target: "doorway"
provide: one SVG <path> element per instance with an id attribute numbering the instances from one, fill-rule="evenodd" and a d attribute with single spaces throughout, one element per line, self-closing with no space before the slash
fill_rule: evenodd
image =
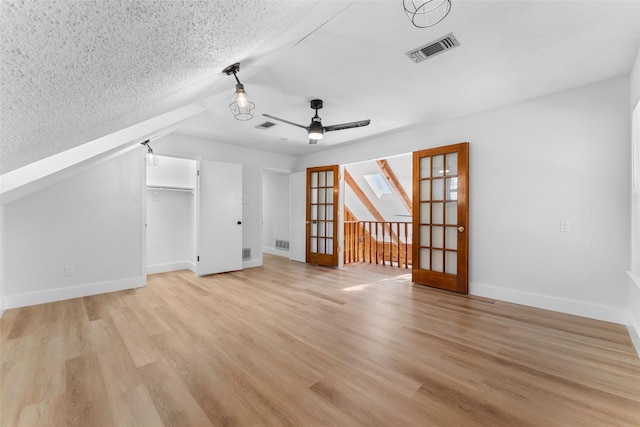
<path id="1" fill-rule="evenodd" d="M 412 154 L 408 153 L 387 158 L 348 164 L 344 166 L 344 259 L 345 265 L 356 263 L 366 263 L 409 270 L 412 264 Z"/>
<path id="2" fill-rule="evenodd" d="M 148 274 L 165 272 L 186 269 L 196 272 L 196 214 L 197 200 L 196 195 L 198 162 L 194 160 L 163 156 L 157 156 L 160 162 L 154 167 L 147 167 L 146 191 L 147 257 L 146 269 Z"/>
<path id="3" fill-rule="evenodd" d="M 188 269 L 200 276 L 242 269 L 242 165 L 204 160 L 199 160 L 162 156 L 157 156 L 160 162 L 154 167 L 147 167 L 147 198 L 146 269 L 148 274 Z"/>
<path id="4" fill-rule="evenodd" d="M 344 166 L 344 264 L 360 262 L 411 269 L 413 283 L 420 284 L 460 293 L 468 294 L 468 269 L 469 143 L 463 143 L 423 150 L 404 155 L 405 166 L 395 167 L 399 171 L 397 175 L 389 159 L 364 162 Z M 386 210 L 389 216 L 405 216 L 407 221 L 391 221 L 382 213 Z M 390 215 L 388 207 L 394 200 L 396 205 Z M 405 185 L 402 185 L 402 171 L 409 176 L 404 176 Z M 404 156 L 397 156 L 393 162 L 400 160 Z"/>
<path id="5" fill-rule="evenodd" d="M 262 229 L 263 253 L 275 255 L 290 258 L 290 252 L 290 173 L 273 170 L 263 169 L 262 178 L 263 193 L 262 216 Z"/>

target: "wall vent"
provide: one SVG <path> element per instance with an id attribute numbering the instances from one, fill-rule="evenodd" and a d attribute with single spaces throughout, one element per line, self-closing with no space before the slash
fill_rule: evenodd
<path id="1" fill-rule="evenodd" d="M 415 64 L 423 61 L 440 53 L 444 52 L 460 45 L 460 44 L 452 33 L 440 39 L 418 48 L 406 53 Z"/>
<path id="2" fill-rule="evenodd" d="M 289 248 L 289 241 L 285 240 L 277 240 L 276 238 L 275 245 L 276 249 L 287 250 L 288 252 Z"/>
<path id="3" fill-rule="evenodd" d="M 269 121 L 265 121 L 265 122 L 259 125 L 255 126 L 255 128 L 260 129 L 267 129 L 277 124 Z"/>
<path id="4" fill-rule="evenodd" d="M 251 258 L 251 248 L 243 248 L 242 251 L 242 259 L 245 260 L 250 260 Z"/>

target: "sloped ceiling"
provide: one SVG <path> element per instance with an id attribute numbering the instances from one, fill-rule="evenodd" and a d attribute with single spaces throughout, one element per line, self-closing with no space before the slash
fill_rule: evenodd
<path id="1" fill-rule="evenodd" d="M 5 172 L 133 125 L 211 95 L 224 67 L 236 61 L 251 61 L 279 47 L 305 36 L 317 19 L 327 19 L 345 5 L 328 3 L 319 10 L 315 2 L 287 1 L 252 2 L 238 1 L 116 1 L 2 0 L 0 13 L 2 43 L 1 170 Z"/>
<path id="2" fill-rule="evenodd" d="M 2 61 L 0 120 L 0 169 L 5 173 L 189 105 L 200 105 L 199 111 L 179 122 L 172 131 L 197 137 L 295 155 L 341 144 L 362 141 L 375 134 L 393 133 L 397 129 L 471 113 L 628 74 L 638 51 L 640 38 L 640 1 L 488 1 L 452 0 L 453 10 L 444 21 L 429 29 L 415 29 L 403 13 L 401 1 L 125 1 L 47 1 L 3 0 L 0 12 Z M 310 146 L 304 130 L 281 123 L 267 130 L 256 129 L 267 113 L 306 125 L 313 113 L 308 102 L 315 97 L 325 100 L 325 108 L 319 112 L 325 125 L 370 118 L 369 127 L 329 133 L 317 146 Z M 236 82 L 220 71 L 233 62 L 241 62 L 240 78 L 256 106 L 256 117 L 246 123 L 234 120 L 227 108 Z M 462 46 L 416 65 L 404 53 L 452 32 Z"/>
<path id="3" fill-rule="evenodd" d="M 387 222 L 401 222 L 410 221 L 411 216 L 398 195 L 389 184 L 392 194 L 389 199 L 383 200 L 379 199 L 363 177 L 369 175 L 380 174 L 386 180 L 376 161 L 366 161 L 345 165 L 345 170 L 349 172 L 364 194 Z M 386 159 L 389 165 L 408 197 L 412 199 L 412 154 L 408 153 Z M 349 186 L 345 184 L 345 205 L 359 221 L 373 221 L 377 220 L 360 200 Z"/>

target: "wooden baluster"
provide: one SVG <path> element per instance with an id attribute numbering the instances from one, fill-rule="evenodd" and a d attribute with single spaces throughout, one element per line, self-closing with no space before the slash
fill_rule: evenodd
<path id="1" fill-rule="evenodd" d="M 407 243 L 405 246 L 405 268 L 408 268 L 408 225 L 406 222 L 404 226 L 405 232 L 405 239 Z"/>
<path id="2" fill-rule="evenodd" d="M 368 243 L 367 248 L 368 246 L 368 258 L 370 264 L 372 261 L 372 257 L 371 244 L 372 236 L 371 223 L 369 222 L 367 223 L 368 227 Z"/>
<path id="3" fill-rule="evenodd" d="M 379 250 L 378 239 L 379 241 L 378 234 L 378 222 L 374 222 L 375 226 L 375 239 L 374 237 L 375 245 L 375 261 L 377 265 L 379 262 Z"/>

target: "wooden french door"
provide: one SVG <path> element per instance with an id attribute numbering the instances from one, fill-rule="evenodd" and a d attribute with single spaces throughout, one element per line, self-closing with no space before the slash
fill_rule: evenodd
<path id="1" fill-rule="evenodd" d="M 468 218 L 469 178 L 468 174 L 469 160 L 469 144 L 466 142 L 454 145 L 418 151 L 413 153 L 413 256 L 412 279 L 415 283 L 466 294 L 468 290 Z"/>
<path id="2" fill-rule="evenodd" d="M 338 231 L 339 181 L 339 167 L 335 165 L 307 169 L 306 220 L 306 262 L 320 265 L 337 266 L 339 261 Z"/>

